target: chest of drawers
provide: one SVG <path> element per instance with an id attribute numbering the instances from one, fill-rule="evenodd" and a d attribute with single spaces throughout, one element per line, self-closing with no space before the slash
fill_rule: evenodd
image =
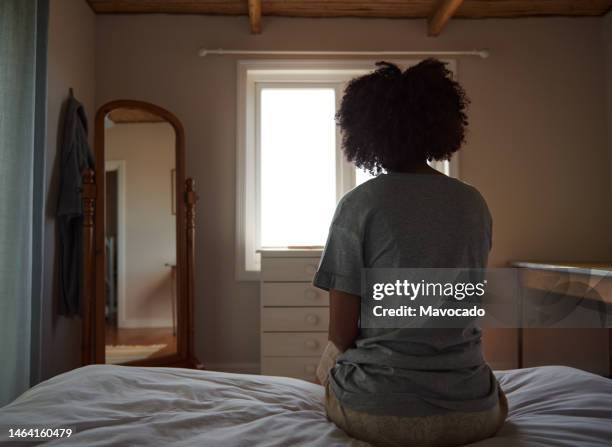
<path id="1" fill-rule="evenodd" d="M 261 250 L 261 331 L 260 335 L 261 363 L 261 373 L 267 375 L 285 376 L 309 380 L 314 380 L 319 358 L 326 344 L 329 319 L 329 294 L 312 286 L 312 280 L 318 266 L 322 250 L 288 250 Z"/>

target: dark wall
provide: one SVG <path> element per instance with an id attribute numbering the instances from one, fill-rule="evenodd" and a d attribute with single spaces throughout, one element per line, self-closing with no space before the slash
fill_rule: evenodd
<path id="1" fill-rule="evenodd" d="M 43 247 L 44 268 L 42 286 L 43 293 L 40 314 L 41 323 L 40 334 L 41 349 L 40 366 L 40 376 L 42 380 L 80 366 L 81 330 L 80 318 L 66 318 L 57 315 L 57 242 L 55 214 L 58 188 L 58 147 L 62 124 L 63 106 L 68 96 L 69 88 L 73 88 L 75 96 L 84 104 L 90 123 L 90 143 L 93 135 L 92 127 L 94 114 L 95 70 L 95 16 L 85 1 L 79 0 L 51 1 L 49 18 L 48 61 L 47 129 L 45 163 L 45 175 Z"/>

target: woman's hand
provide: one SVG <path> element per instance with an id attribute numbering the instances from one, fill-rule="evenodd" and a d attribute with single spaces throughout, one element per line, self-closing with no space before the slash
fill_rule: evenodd
<path id="1" fill-rule="evenodd" d="M 329 341 L 321 357 L 316 373 L 315 383 L 326 386 L 328 381 L 329 372 L 334 366 L 336 362 L 336 358 L 343 352 L 354 345 L 359 333 L 358 323 L 360 312 L 360 297 L 337 290 L 333 289 L 330 292 L 330 308 Z"/>
<path id="2" fill-rule="evenodd" d="M 330 311 L 329 334 L 329 340 L 333 342 L 340 352 L 344 352 L 354 345 L 359 333 L 358 323 L 360 314 L 360 297 L 356 295 L 351 294 L 335 289 L 330 289 Z"/>

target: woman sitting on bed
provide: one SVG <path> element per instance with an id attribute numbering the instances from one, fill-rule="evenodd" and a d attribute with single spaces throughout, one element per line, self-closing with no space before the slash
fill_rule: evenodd
<path id="1" fill-rule="evenodd" d="M 505 397 L 482 354 L 480 330 L 473 327 L 466 329 L 366 329 L 359 326 L 362 268 L 485 268 L 491 244 L 491 218 L 485 201 L 475 188 L 432 169 L 427 161 L 449 159 L 462 145 L 467 124 L 465 92 L 440 61 L 428 59 L 404 71 L 389 63 L 379 63 L 377 71 L 350 81 L 336 119 L 343 131 L 343 149 L 347 159 L 359 167 L 380 175 L 347 193 L 338 204 L 314 285 L 330 292 L 330 315 L 329 340 L 317 372 L 318 379 L 326 388 L 326 407 L 329 418 L 353 437 L 381 446 L 455 446 L 477 441 L 495 435 L 508 414 Z"/>

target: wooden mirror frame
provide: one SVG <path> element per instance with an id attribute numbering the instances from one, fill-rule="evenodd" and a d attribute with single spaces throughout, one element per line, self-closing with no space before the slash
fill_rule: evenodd
<path id="1" fill-rule="evenodd" d="M 117 100 L 106 103 L 98 109 L 95 119 L 95 175 L 90 169 L 83 172 L 83 188 L 82 195 L 84 207 L 83 234 L 84 241 L 83 256 L 83 345 L 82 353 L 83 364 L 105 363 L 105 304 L 106 300 L 105 279 L 106 261 L 105 240 L 105 117 L 115 109 L 138 109 L 157 115 L 171 124 L 175 132 L 176 232 L 176 284 L 177 352 L 165 356 L 128 362 L 121 365 L 191 367 L 201 368 L 193 353 L 193 319 L 195 208 L 197 196 L 194 190 L 195 182 L 191 179 L 185 179 L 185 142 L 183 126 L 176 116 L 161 107 L 146 102 L 133 100 Z"/>

